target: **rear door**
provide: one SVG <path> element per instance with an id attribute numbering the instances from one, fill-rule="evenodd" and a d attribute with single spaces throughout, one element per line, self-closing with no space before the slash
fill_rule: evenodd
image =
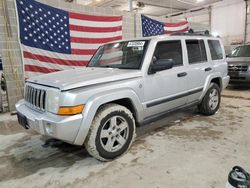
<path id="1" fill-rule="evenodd" d="M 185 40 L 188 64 L 189 64 L 187 72 L 188 88 L 189 93 L 188 98 L 188 103 L 191 103 L 197 101 L 200 97 L 202 93 L 203 87 L 204 87 L 207 76 L 211 73 L 213 67 L 207 56 L 206 49 L 208 48 L 203 39 L 189 39 Z"/>

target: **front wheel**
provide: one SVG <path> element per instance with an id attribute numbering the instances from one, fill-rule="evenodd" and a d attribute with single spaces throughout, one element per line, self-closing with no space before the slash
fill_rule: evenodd
<path id="1" fill-rule="evenodd" d="M 114 104 L 106 104 L 100 108 L 95 116 L 90 129 L 89 134 L 85 142 L 85 146 L 89 154 L 101 161 L 108 161 L 116 158 L 122 155 L 128 150 L 132 143 L 135 137 L 135 121 L 131 112 L 125 107 L 120 105 Z"/>
<path id="2" fill-rule="evenodd" d="M 220 105 L 221 97 L 221 91 L 219 87 L 216 83 L 211 83 L 209 88 L 207 92 L 203 98 L 201 103 L 198 105 L 200 113 L 201 113 L 205 115 L 211 115 L 215 114 L 218 110 Z"/>

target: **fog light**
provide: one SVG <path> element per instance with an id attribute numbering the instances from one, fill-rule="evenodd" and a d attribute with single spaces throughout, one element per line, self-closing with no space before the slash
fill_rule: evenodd
<path id="1" fill-rule="evenodd" d="M 51 124 L 50 123 L 46 123 L 45 128 L 45 129 L 47 133 L 47 134 L 52 135 L 53 135 L 53 128 Z"/>

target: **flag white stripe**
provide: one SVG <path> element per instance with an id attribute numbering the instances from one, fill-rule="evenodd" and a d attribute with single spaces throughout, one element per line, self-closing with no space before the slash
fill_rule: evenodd
<path id="1" fill-rule="evenodd" d="M 84 60 L 88 61 L 92 56 L 93 55 L 81 55 L 67 54 L 63 54 L 49 51 L 40 49 L 27 46 L 22 44 L 22 48 L 24 52 L 25 51 L 36 54 L 41 55 L 42 55 L 53 58 L 58 58 L 68 60 L 75 60 L 79 61 L 77 60 L 86 61 Z"/>
<path id="2" fill-rule="evenodd" d="M 71 66 L 57 64 L 53 63 L 46 62 L 42 62 L 38 60 L 30 59 L 25 58 L 25 64 L 28 65 L 36 66 L 52 69 L 62 70 L 66 70 L 78 68 L 85 67 L 83 66 L 75 66 L 69 65 Z"/>
<path id="3" fill-rule="evenodd" d="M 118 52 L 113 52 L 109 54 L 103 54 L 102 58 L 101 59 L 101 60 L 105 60 L 117 57 L 120 57 L 124 54 L 120 51 L 116 51 Z"/>
<path id="4" fill-rule="evenodd" d="M 99 43 L 101 44 L 93 44 L 79 43 L 75 43 L 71 42 L 71 48 L 74 49 L 86 49 L 87 50 L 92 49 L 96 49 L 103 44 Z"/>
<path id="5" fill-rule="evenodd" d="M 69 18 L 69 24 L 74 25 L 89 27 L 101 27 L 99 28 L 108 27 L 115 27 L 120 26 L 122 25 L 122 21 L 112 22 L 104 22 L 92 21 L 82 20 Z"/>
<path id="6" fill-rule="evenodd" d="M 164 26 L 164 30 L 169 31 L 177 31 L 182 30 L 188 27 L 188 24 L 186 24 L 181 26 L 175 27 L 168 27 Z"/>
<path id="7" fill-rule="evenodd" d="M 88 38 L 109 38 L 118 36 L 122 36 L 122 31 L 112 32 L 97 33 L 91 32 L 74 31 L 73 31 L 71 29 L 70 34 L 71 37 Z"/>
<path id="8" fill-rule="evenodd" d="M 44 73 L 34 72 L 29 71 L 25 71 L 25 78 L 30 78 L 42 75 L 44 75 Z"/>

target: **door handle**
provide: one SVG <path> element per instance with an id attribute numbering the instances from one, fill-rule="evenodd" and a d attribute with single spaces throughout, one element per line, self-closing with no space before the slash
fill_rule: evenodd
<path id="1" fill-rule="evenodd" d="M 206 71 L 211 71 L 213 69 L 210 67 L 208 67 L 203 70 L 205 71 L 208 72 Z"/>
<path id="2" fill-rule="evenodd" d="M 177 76 L 179 77 L 183 77 L 187 75 L 187 72 L 181 72 L 183 73 L 178 73 Z"/>

